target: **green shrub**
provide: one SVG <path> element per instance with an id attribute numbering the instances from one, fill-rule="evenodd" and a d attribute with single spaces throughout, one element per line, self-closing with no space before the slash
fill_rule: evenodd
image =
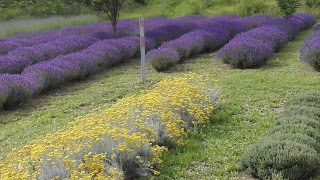
<path id="1" fill-rule="evenodd" d="M 320 131 L 320 122 L 314 119 L 312 119 L 302 115 L 296 115 L 294 116 L 288 117 L 284 116 L 280 117 L 274 124 L 274 127 L 288 124 L 304 124 Z"/>
<path id="2" fill-rule="evenodd" d="M 319 108 L 316 107 L 304 106 L 295 105 L 291 105 L 286 107 L 284 112 L 283 112 L 282 116 L 291 117 L 298 115 L 302 115 L 309 118 L 315 119 L 319 121 L 320 119 L 320 113 Z"/>
<path id="3" fill-rule="evenodd" d="M 314 172 L 318 170 L 319 168 L 320 157 L 316 150 L 306 145 L 295 142 L 289 141 L 279 141 L 266 139 L 254 145 L 243 155 L 240 165 L 241 169 L 245 170 L 249 173 L 264 179 L 271 178 L 275 174 L 281 174 L 283 178 L 287 178 L 291 180 L 300 179 L 304 179 L 310 176 Z"/>
<path id="4" fill-rule="evenodd" d="M 316 107 L 320 108 L 320 94 L 318 93 L 307 93 L 295 97 L 290 100 L 284 104 L 286 105 L 284 106 L 297 105 L 301 106 L 303 105 L 307 106 Z"/>
<path id="5" fill-rule="evenodd" d="M 320 8 L 320 0 L 305 0 L 305 5 L 310 8 Z"/>
<path id="6" fill-rule="evenodd" d="M 248 16 L 258 14 L 262 14 L 266 12 L 266 9 L 269 7 L 265 4 L 267 3 L 256 1 L 254 1 L 250 3 L 244 3 L 240 5 L 238 9 L 239 9 L 240 16 Z"/>
<path id="7" fill-rule="evenodd" d="M 300 5 L 299 0 L 277 0 L 277 3 L 279 7 L 281 12 L 285 14 L 285 16 L 289 17 L 290 16 L 294 13 L 295 13 L 297 9 L 298 9 Z"/>
<path id="8" fill-rule="evenodd" d="M 313 138 L 305 134 L 299 133 L 300 132 L 292 133 L 285 133 L 277 132 L 265 138 L 277 141 L 282 141 L 286 142 L 290 141 L 295 142 L 306 145 L 314 149 L 319 153 L 320 153 L 320 146 L 319 142 L 318 142 Z"/>
<path id="9" fill-rule="evenodd" d="M 308 93 L 293 98 L 284 104 L 285 111 L 279 116 L 277 120 L 264 138 L 249 148 L 242 157 L 240 164 L 241 169 L 244 170 L 253 175 L 263 179 L 306 179 L 314 174 L 320 167 L 320 117 L 319 104 L 320 94 L 314 93 Z"/>
<path id="10" fill-rule="evenodd" d="M 313 138 L 319 142 L 320 142 L 320 135 L 319 130 L 304 124 L 284 124 L 276 126 L 275 126 L 269 131 L 268 135 L 271 135 L 275 133 L 296 133 L 305 134 Z"/>
<path id="11" fill-rule="evenodd" d="M 158 49 L 155 49 L 151 51 L 150 50 L 146 56 L 148 61 L 152 66 L 152 67 L 158 71 L 163 71 L 177 64 L 181 57 L 178 52 L 172 49 L 166 48 L 162 48 Z"/>

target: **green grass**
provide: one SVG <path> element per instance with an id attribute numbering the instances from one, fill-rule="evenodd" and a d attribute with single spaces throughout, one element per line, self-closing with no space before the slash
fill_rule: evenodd
<path id="1" fill-rule="evenodd" d="M 292 96 L 305 92 L 319 92 L 320 82 L 319 74 L 307 65 L 299 61 L 299 48 L 310 30 L 304 32 L 291 42 L 278 53 L 273 56 L 263 68 L 247 70 L 230 69 L 230 67 L 212 58 L 214 55 L 205 55 L 190 60 L 176 68 L 176 70 L 185 71 L 190 71 L 202 73 L 206 72 L 209 73 L 212 80 L 218 80 L 221 87 L 221 93 L 223 101 L 221 109 L 224 111 L 219 111 L 213 114 L 212 123 L 206 128 L 191 133 L 190 143 L 185 147 L 180 149 L 168 151 L 164 157 L 165 161 L 159 168 L 162 175 L 157 179 L 192 179 L 202 177 L 205 179 L 247 179 L 243 175 L 237 172 L 239 159 L 249 145 L 258 141 L 266 132 L 276 118 L 277 114 L 282 108 L 282 104 Z M 224 122 L 216 122 L 217 119 L 224 119 Z"/>
<path id="2" fill-rule="evenodd" d="M 276 0 L 269 1 L 257 0 L 250 1 L 248 0 L 208 0 L 204 1 L 194 0 L 176 1 L 168 0 L 149 0 L 147 6 L 128 7 L 124 8 L 120 15 L 121 18 L 125 18 L 136 19 L 141 15 L 147 17 L 158 16 L 177 17 L 186 15 L 191 14 L 202 14 L 208 16 L 213 16 L 223 14 L 236 14 L 241 16 L 245 16 L 264 13 L 269 14 L 276 16 L 280 16 L 282 15 L 277 5 Z M 316 15 L 320 15 L 317 9 L 312 9 L 308 8 L 303 4 L 298 10 L 298 12 L 308 12 Z"/>
<path id="3" fill-rule="evenodd" d="M 45 30 L 58 29 L 59 29 L 70 26 L 84 25 L 94 23 L 100 22 L 103 20 L 102 19 L 95 15 L 80 15 L 78 16 L 65 17 L 59 16 L 55 16 L 48 18 L 32 18 L 24 20 L 14 20 L 10 21 L 0 22 L 0 37 L 6 37 L 15 35 L 24 32 L 36 32 Z"/>
<path id="4" fill-rule="evenodd" d="M 213 58 L 215 53 L 202 55 L 188 60 L 174 67 L 165 73 L 158 73 L 149 66 L 147 67 L 148 83 L 144 84 L 140 83 L 140 73 L 139 60 L 135 59 L 122 65 L 106 71 L 81 82 L 74 82 L 47 93 L 25 103 L 13 111 L 0 111 L 0 159 L 6 155 L 12 148 L 20 147 L 29 142 L 48 133 L 54 132 L 65 125 L 76 117 L 95 112 L 108 107 L 119 99 L 128 95 L 142 93 L 166 75 L 177 76 L 187 72 L 195 72 L 209 75 L 212 84 L 219 84 L 221 96 L 221 106 L 212 114 L 211 123 L 206 127 L 189 133 L 190 137 L 189 143 L 184 147 L 169 150 L 164 156 L 164 163 L 157 167 L 162 174 L 155 179 L 248 179 L 244 174 L 237 172 L 238 163 L 242 153 L 253 143 L 258 141 L 266 132 L 276 118 L 278 112 L 282 111 L 282 104 L 292 96 L 305 92 L 319 91 L 320 83 L 319 73 L 314 71 L 311 67 L 299 61 L 299 49 L 304 39 L 311 30 L 303 32 L 293 41 L 272 57 L 264 67 L 257 69 L 244 70 L 232 69 L 227 65 Z"/>

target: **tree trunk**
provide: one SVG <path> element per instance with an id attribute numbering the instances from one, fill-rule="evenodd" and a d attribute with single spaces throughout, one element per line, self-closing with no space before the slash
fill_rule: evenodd
<path id="1" fill-rule="evenodd" d="M 116 29 L 117 22 L 112 22 L 113 32 L 114 35 L 117 35 L 117 30 L 116 32 L 117 28 Z"/>

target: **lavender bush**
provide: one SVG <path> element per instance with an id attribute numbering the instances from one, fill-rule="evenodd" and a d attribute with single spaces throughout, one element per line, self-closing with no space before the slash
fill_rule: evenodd
<path id="1" fill-rule="evenodd" d="M 253 27 L 260 25 L 265 22 L 275 19 L 271 16 L 267 15 L 261 15 L 253 16 L 242 18 L 235 18 L 237 16 L 229 15 L 227 16 L 221 16 L 214 18 L 210 18 L 210 20 L 206 20 L 207 25 L 205 26 L 200 23 L 197 24 L 198 28 L 190 32 L 185 34 L 178 38 L 164 43 L 160 46 L 157 52 L 161 52 L 161 49 L 170 49 L 174 50 L 179 53 L 180 59 L 176 62 L 179 62 L 192 56 L 200 53 L 206 51 L 212 51 L 228 42 L 232 37 Z M 166 62 L 159 58 L 159 64 L 161 61 L 161 68 L 159 68 L 160 65 L 153 62 L 154 68 L 163 70 L 172 66 L 176 61 L 171 60 Z M 191 21 L 194 16 L 184 18 Z M 228 21 L 222 21 L 218 19 L 231 19 Z M 201 15 L 200 17 L 199 15 L 200 21 L 204 20 Z M 168 66 L 163 65 L 164 63 L 168 63 Z M 207 23 L 210 21 L 212 23 Z M 146 55 L 149 56 L 149 53 Z M 153 57 L 154 55 L 150 56 Z"/>
<path id="2" fill-rule="evenodd" d="M 311 67 L 312 66 L 315 70 L 320 71 L 320 31 L 315 30 L 315 31 L 310 34 L 306 39 L 303 44 L 300 50 L 300 57 L 301 61 L 308 63 Z"/>
<path id="3" fill-rule="evenodd" d="M 32 46 L 38 44 L 51 42 L 61 38 L 65 38 L 71 36 L 82 36 L 84 35 L 94 37 L 101 40 L 115 38 L 115 37 L 112 33 L 112 26 L 110 22 L 106 23 L 101 23 L 93 24 L 82 26 L 77 26 L 69 27 L 58 30 L 50 30 L 34 33 L 22 33 L 15 36 L 10 37 L 6 38 L 0 38 L 0 55 L 4 55 L 16 49 L 26 47 Z M 138 34 L 138 25 L 137 21 L 131 20 L 120 20 L 117 27 L 118 28 L 118 32 L 117 36 L 120 37 L 126 36 L 130 36 Z"/>
<path id="4" fill-rule="evenodd" d="M 303 14 L 295 14 L 289 18 L 281 18 L 263 23 L 259 27 L 246 32 L 239 35 L 232 40 L 217 53 L 217 58 L 222 59 L 226 63 L 231 64 L 232 67 L 237 68 L 249 68 L 261 66 L 265 61 L 269 57 L 277 50 L 295 36 L 299 31 L 303 29 L 311 26 L 315 21 L 315 17 L 311 15 Z"/>
<path id="5" fill-rule="evenodd" d="M 34 95 L 42 92 L 48 89 L 57 87 L 61 84 L 74 80 L 81 79 L 137 55 L 139 51 L 139 37 L 135 36 L 123 37 L 112 37 L 113 39 L 103 39 L 110 38 L 109 34 L 102 32 L 108 32 L 108 30 L 101 31 L 101 29 L 108 29 L 109 25 L 102 23 L 101 24 L 84 27 L 71 27 L 56 31 L 49 31 L 38 34 L 23 34 L 10 38 L 0 39 L 0 42 L 10 41 L 18 38 L 41 42 L 27 47 L 19 47 L 12 51 L 8 52 L 7 57 L 18 57 L 32 63 L 37 63 L 24 68 L 21 75 L 0 75 L 1 89 L 1 103 L 7 106 L 13 106 Z M 167 41 L 170 41 L 178 37 L 177 44 L 181 46 L 185 46 L 185 51 L 189 52 L 187 57 L 197 54 L 209 49 L 214 49 L 221 46 L 230 39 L 232 33 L 240 33 L 247 29 L 247 25 L 241 25 L 241 22 L 229 23 L 224 21 L 229 21 L 234 20 L 239 17 L 232 15 L 224 15 L 211 18 L 201 17 L 201 22 L 197 19 L 201 16 L 192 15 L 187 17 L 180 17 L 175 19 L 171 19 L 163 17 L 155 17 L 150 20 L 146 19 L 146 47 L 147 51 L 156 47 Z M 149 61 L 159 68 L 156 69 L 161 71 L 181 60 L 181 56 L 174 47 L 164 48 L 174 41 L 163 44 L 163 48 L 150 51 L 147 56 Z M 123 28 L 123 34 L 136 34 L 138 24 L 136 21 L 124 20 L 120 29 Z M 15 73 L 21 71 L 23 66 L 22 62 L 17 71 L 13 70 L 10 72 Z M 48 37 L 53 42 L 46 42 L 44 37 Z"/>
<path id="6" fill-rule="evenodd" d="M 48 60 L 57 56 L 74 52 L 81 50 L 89 46 L 93 43 L 97 41 L 97 39 L 91 37 L 85 36 L 69 36 L 71 37 L 62 38 L 52 42 L 34 45 L 29 47 L 25 47 L 19 48 L 13 51 L 9 52 L 8 56 L 18 56 L 28 58 L 31 62 L 32 60 L 32 64 L 36 64 L 36 63 Z"/>
<path id="7" fill-rule="evenodd" d="M 168 67 L 172 67 L 173 65 L 177 64 L 181 57 L 178 52 L 172 49 L 166 48 L 160 48 L 162 49 L 157 49 L 150 51 L 147 55 L 147 59 L 150 64 L 158 71 L 163 71 L 167 69 Z"/>
<path id="8" fill-rule="evenodd" d="M 258 40 L 249 38 L 248 37 L 244 38 L 242 37 L 235 40 L 234 40 L 220 50 L 219 50 L 217 54 L 217 58 L 221 59 L 226 63 L 231 65 L 232 67 L 237 68 L 248 68 L 261 66 L 265 61 L 267 58 L 273 54 L 273 50 L 272 47 Z"/>
<path id="9" fill-rule="evenodd" d="M 22 57 L 18 56 L 0 56 L 0 74 L 3 74 L 7 73 L 14 74 L 19 73 L 26 67 L 32 64 L 32 61 L 27 58 Z"/>
<path id="10" fill-rule="evenodd" d="M 5 88 L 7 89 L 1 90 L 4 91 L 5 102 L 3 102 L 3 106 L 10 107 L 15 106 L 19 104 L 23 101 L 31 97 L 33 94 L 35 90 L 31 85 L 27 83 L 23 76 L 19 75 L 0 75 L 0 84 L 7 87 Z"/>

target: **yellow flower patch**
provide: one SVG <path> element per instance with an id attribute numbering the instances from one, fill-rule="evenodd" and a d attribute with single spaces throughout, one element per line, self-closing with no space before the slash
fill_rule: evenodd
<path id="1" fill-rule="evenodd" d="M 121 100 L 113 106 L 100 112 L 99 114 L 91 114 L 87 116 L 78 118 L 74 121 L 68 124 L 67 127 L 53 134 L 49 134 L 45 137 L 34 141 L 19 149 L 13 150 L 0 164 L 0 180 L 22 179 L 83 179 L 89 180 L 93 179 L 97 180 L 104 179 L 121 179 L 130 178 L 133 172 L 139 175 L 159 175 L 160 172 L 156 171 L 153 166 L 162 162 L 161 156 L 166 151 L 168 146 L 177 146 L 185 144 L 188 130 L 195 126 L 200 126 L 204 124 L 208 121 L 208 115 L 213 111 L 214 98 L 211 91 L 205 86 L 206 79 L 202 76 L 194 74 L 189 74 L 182 77 L 172 78 L 168 77 L 159 82 L 152 90 L 143 95 L 127 97 Z"/>

